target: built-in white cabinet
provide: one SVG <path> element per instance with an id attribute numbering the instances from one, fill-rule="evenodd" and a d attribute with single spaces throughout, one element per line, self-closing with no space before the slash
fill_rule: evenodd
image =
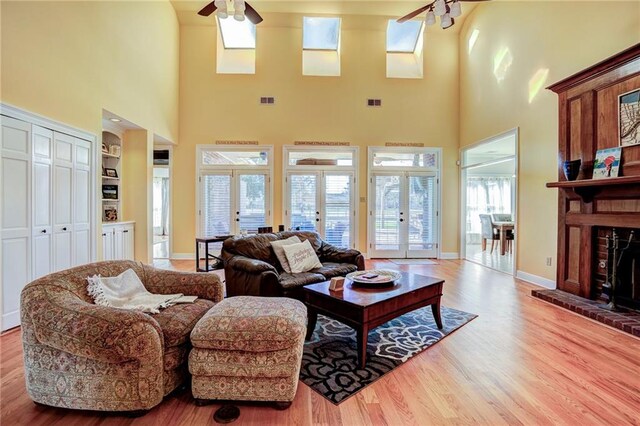
<path id="1" fill-rule="evenodd" d="M 105 223 L 102 225 L 103 229 L 102 235 L 103 241 L 103 260 L 134 260 L 135 223 L 136 222 L 119 222 L 109 224 Z"/>
<path id="2" fill-rule="evenodd" d="M 2 331 L 20 324 L 19 304 L 21 291 L 28 282 L 50 273 L 93 261 L 95 254 L 95 236 L 92 232 L 95 211 L 92 207 L 95 189 L 93 174 L 94 155 L 92 143 L 72 135 L 41 126 L 43 120 L 36 119 L 32 122 L 3 115 L 1 119 L 1 173 L 0 190 L 2 217 L 0 225 L 1 233 Z"/>

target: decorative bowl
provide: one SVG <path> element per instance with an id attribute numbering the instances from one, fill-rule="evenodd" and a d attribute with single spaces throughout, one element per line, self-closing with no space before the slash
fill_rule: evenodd
<path id="1" fill-rule="evenodd" d="M 398 271 L 384 270 L 366 270 L 364 271 L 358 271 L 347 274 L 345 278 L 351 281 L 355 285 L 365 287 L 387 286 L 393 284 L 403 276 Z M 373 281 L 369 279 L 362 278 L 362 275 L 375 274 L 384 279 Z"/>

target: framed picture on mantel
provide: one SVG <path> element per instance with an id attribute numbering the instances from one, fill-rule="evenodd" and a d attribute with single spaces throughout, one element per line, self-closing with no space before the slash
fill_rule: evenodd
<path id="1" fill-rule="evenodd" d="M 593 179 L 602 179 L 614 177 L 618 177 L 621 155 L 621 147 L 613 148 L 598 150 L 596 153 L 596 157 L 594 162 Z"/>
<path id="2" fill-rule="evenodd" d="M 619 96 L 618 106 L 619 130 L 619 143 L 621 147 L 640 145 L 640 88 L 626 93 Z"/>

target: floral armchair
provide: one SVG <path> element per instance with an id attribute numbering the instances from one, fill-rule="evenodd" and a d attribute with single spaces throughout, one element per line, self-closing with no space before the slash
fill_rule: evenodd
<path id="1" fill-rule="evenodd" d="M 26 382 L 28 394 L 34 402 L 50 406 L 101 411 L 145 411 L 160 403 L 164 397 L 182 384 L 187 376 L 187 359 L 190 347 L 189 335 L 198 320 L 216 303 L 222 300 L 224 289 L 218 275 L 168 271 L 131 261 L 105 261 L 80 266 L 43 277 L 28 284 L 21 293 L 21 314 Z M 149 292 L 160 294 L 182 293 L 199 297 L 195 303 L 174 305 L 154 315 L 96 305 L 87 293 L 87 277 L 92 275 L 115 276 L 130 268 L 134 269 Z"/>

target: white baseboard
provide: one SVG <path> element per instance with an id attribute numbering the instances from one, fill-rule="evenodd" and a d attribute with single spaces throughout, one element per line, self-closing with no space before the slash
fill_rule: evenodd
<path id="1" fill-rule="evenodd" d="M 7 314 L 2 315 L 1 327 L 1 331 L 5 331 L 12 328 L 20 325 L 20 310 L 15 311 Z"/>
<path id="2" fill-rule="evenodd" d="M 195 253 L 172 253 L 171 258 L 171 259 L 182 260 L 195 260 Z"/>
<path id="3" fill-rule="evenodd" d="M 556 289 L 556 281 L 552 280 L 522 271 L 518 270 L 516 274 L 516 278 L 530 283 L 535 284 L 548 289 Z"/>
<path id="4" fill-rule="evenodd" d="M 440 256 L 440 259 L 445 260 L 456 260 L 460 258 L 458 252 L 442 252 Z"/>

